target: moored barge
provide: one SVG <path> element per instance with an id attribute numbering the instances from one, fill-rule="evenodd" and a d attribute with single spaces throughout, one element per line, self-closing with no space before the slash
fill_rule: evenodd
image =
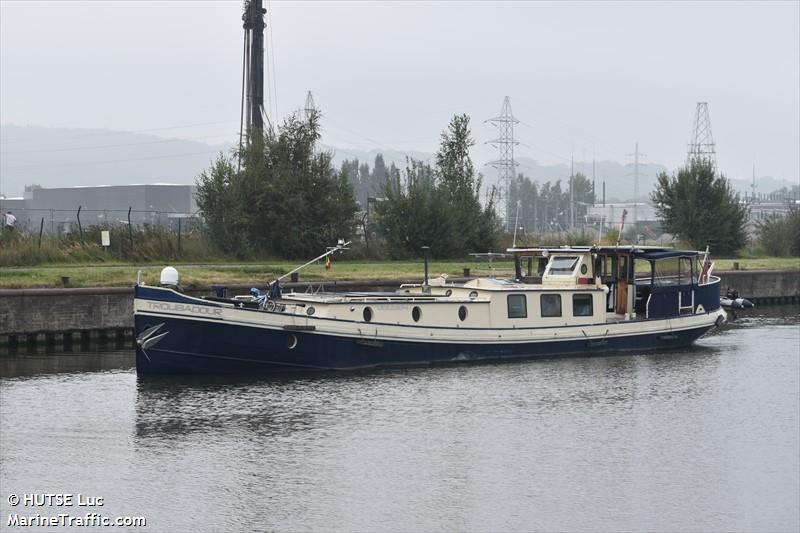
<path id="1" fill-rule="evenodd" d="M 515 272 L 513 279 L 477 278 L 461 283 L 447 283 L 445 278 L 400 287 L 396 292 L 305 293 L 281 293 L 279 280 L 273 283 L 268 294 L 255 293 L 242 297 L 190 297 L 177 290 L 177 280 L 163 280 L 158 287 L 136 282 L 134 304 L 137 372 L 142 373 L 271 373 L 337 370 L 439 363 L 651 351 L 686 346 L 727 319 L 720 305 L 720 281 L 711 274 L 711 262 L 701 252 L 637 246 L 592 247 L 516 248 L 507 251 L 514 256 Z"/>

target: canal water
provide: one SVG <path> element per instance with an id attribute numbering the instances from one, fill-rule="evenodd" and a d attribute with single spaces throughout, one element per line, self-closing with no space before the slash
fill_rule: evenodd
<path id="1" fill-rule="evenodd" d="M 683 351 L 650 355 L 557 359 L 519 363 L 408 369 L 290 379 L 137 379 L 132 352 L 7 355 L 0 357 L 0 530 L 39 529 L 6 527 L 9 514 L 99 513 L 109 517 L 146 517 L 145 531 L 205 532 L 267 530 L 288 531 L 798 531 L 800 527 L 800 314 L 796 306 L 758 309 Z M 103 499 L 102 507 L 10 506 L 9 495 L 68 493 Z"/>

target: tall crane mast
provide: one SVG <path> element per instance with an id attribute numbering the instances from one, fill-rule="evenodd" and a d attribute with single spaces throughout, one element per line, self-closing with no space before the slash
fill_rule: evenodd
<path id="1" fill-rule="evenodd" d="M 266 12 L 262 5 L 262 0 L 244 0 L 244 11 L 242 16 L 244 32 L 243 83 L 243 97 L 242 102 L 243 114 L 246 126 L 245 130 L 249 136 L 252 131 L 263 131 L 264 121 L 264 35 L 265 24 L 264 19 Z"/>

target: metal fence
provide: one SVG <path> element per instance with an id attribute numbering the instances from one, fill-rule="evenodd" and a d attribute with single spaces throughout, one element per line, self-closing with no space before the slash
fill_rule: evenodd
<path id="1" fill-rule="evenodd" d="M 158 226 L 172 231 L 187 230 L 200 222 L 199 212 L 188 213 L 173 211 L 145 210 L 134 210 L 131 206 L 127 209 L 106 209 L 86 208 L 80 205 L 72 209 L 49 209 L 23 208 L 9 209 L 17 219 L 15 225 L 16 230 L 25 233 L 38 233 L 52 235 L 63 235 L 95 226 L 106 228 L 120 226 L 139 228 L 150 226 Z"/>

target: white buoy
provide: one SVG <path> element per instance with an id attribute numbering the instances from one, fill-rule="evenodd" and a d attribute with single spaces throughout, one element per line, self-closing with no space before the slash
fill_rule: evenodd
<path id="1" fill-rule="evenodd" d="M 179 280 L 179 275 L 177 270 L 170 266 L 168 266 L 162 269 L 160 277 L 160 284 L 163 286 L 172 286 L 177 287 Z"/>

